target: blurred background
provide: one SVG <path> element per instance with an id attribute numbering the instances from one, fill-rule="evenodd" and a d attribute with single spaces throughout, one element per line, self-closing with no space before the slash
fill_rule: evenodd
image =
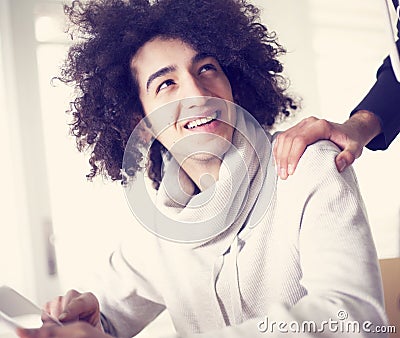
<path id="1" fill-rule="evenodd" d="M 89 171 L 87 158 L 76 150 L 74 140 L 69 136 L 67 108 L 73 94 L 71 89 L 56 81 L 51 85 L 51 77 L 56 76 L 71 41 L 65 31 L 65 25 L 61 1 L 19 0 L 0 0 L 0 134 L 1 160 L 0 173 L 2 180 L 0 235 L 0 284 L 10 285 L 39 304 L 71 288 L 85 288 L 95 279 L 95 271 L 118 242 L 118 234 L 131 223 L 132 217 L 120 185 L 100 179 L 88 183 L 85 176 Z M 312 115 L 340 122 L 344 121 L 375 81 L 376 71 L 389 51 L 389 38 L 386 31 L 383 0 L 258 0 L 253 2 L 263 9 L 263 22 L 272 30 L 276 31 L 280 42 L 289 52 L 281 59 L 292 84 L 289 90 L 303 98 L 302 111 L 276 129 L 284 129 L 303 118 Z M 380 258 L 399 257 L 400 206 L 400 163 L 399 159 L 400 141 L 399 137 L 386 152 L 372 152 L 366 149 L 355 166 Z"/>

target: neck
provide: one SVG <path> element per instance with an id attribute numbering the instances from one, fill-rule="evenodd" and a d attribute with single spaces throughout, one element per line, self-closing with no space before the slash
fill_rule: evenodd
<path id="1" fill-rule="evenodd" d="M 221 164 L 221 159 L 214 156 L 206 157 L 197 156 L 193 156 L 193 157 L 180 162 L 181 166 L 184 170 L 188 177 L 185 179 L 181 174 L 180 179 L 185 191 L 188 193 L 193 193 L 193 184 L 189 181 L 189 177 L 197 187 L 202 191 L 208 188 L 214 184 L 218 180 L 219 176 L 219 172 Z"/>

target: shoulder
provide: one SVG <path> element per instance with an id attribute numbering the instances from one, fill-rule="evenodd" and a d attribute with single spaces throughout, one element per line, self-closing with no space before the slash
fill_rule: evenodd
<path id="1" fill-rule="evenodd" d="M 284 186 L 291 190 L 304 191 L 311 192 L 324 187 L 324 191 L 329 188 L 334 190 L 339 189 L 342 191 L 352 190 L 357 191 L 358 187 L 356 176 L 352 167 L 348 167 L 344 172 L 340 173 L 338 171 L 335 164 L 335 157 L 339 154 L 340 150 L 334 143 L 326 140 L 321 140 L 307 147 L 298 164 L 295 173 L 285 181 L 279 180 L 281 186 Z"/>
<path id="2" fill-rule="evenodd" d="M 335 162 L 335 158 L 341 151 L 337 145 L 330 141 L 326 140 L 321 140 L 307 147 L 296 168 L 296 172 L 299 176 L 308 177 L 311 179 L 318 179 L 324 181 L 335 181 L 335 180 L 343 182 L 356 182 L 356 177 L 352 166 L 349 166 L 344 172 L 340 173 L 337 169 Z"/>
<path id="3" fill-rule="evenodd" d="M 302 157 L 300 162 L 311 161 L 319 160 L 323 158 L 335 158 L 338 153 L 340 152 L 340 149 L 333 142 L 326 140 L 321 140 L 307 147 Z"/>
<path id="4" fill-rule="evenodd" d="M 335 144 L 330 141 L 326 140 L 322 140 L 308 146 L 301 157 L 298 163 L 295 174 L 305 174 L 310 173 L 317 174 L 318 177 L 325 172 L 329 172 L 331 175 L 336 176 L 339 174 L 335 164 L 335 160 L 336 156 L 340 153 L 340 149 Z M 294 178 L 297 175 L 293 175 Z"/>

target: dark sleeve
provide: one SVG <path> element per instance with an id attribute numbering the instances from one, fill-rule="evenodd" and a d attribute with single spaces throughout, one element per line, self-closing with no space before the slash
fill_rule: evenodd
<path id="1" fill-rule="evenodd" d="M 357 110 L 367 110 L 374 113 L 377 116 L 381 123 L 382 133 L 375 137 L 366 147 L 372 150 L 382 150 L 386 149 L 399 133 L 400 129 L 400 84 L 396 79 L 392 69 L 389 57 L 387 57 L 377 72 L 377 81 L 366 96 L 352 112 L 352 116 Z M 400 48 L 400 42 L 398 39 L 397 44 L 398 51 Z M 398 5 L 397 0 L 392 1 L 396 7 Z M 397 27 L 399 36 L 400 26 L 398 21 Z"/>

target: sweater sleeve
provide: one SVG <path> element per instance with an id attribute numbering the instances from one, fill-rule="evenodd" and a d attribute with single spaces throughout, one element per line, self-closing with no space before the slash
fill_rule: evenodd
<path id="1" fill-rule="evenodd" d="M 372 150 L 382 150 L 387 149 L 390 144 L 396 137 L 400 130 L 400 84 L 396 79 L 391 66 L 391 62 L 388 56 L 378 70 L 376 82 L 365 97 L 352 112 L 351 115 L 360 110 L 367 110 L 374 113 L 380 121 L 382 130 L 382 133 L 375 137 L 366 147 Z M 399 37 L 400 25 L 398 20 L 397 28 Z M 398 6 L 397 0 L 393 0 L 394 7 Z M 398 39 L 397 44 L 397 49 L 400 50 L 400 42 Z"/>
<path id="2" fill-rule="evenodd" d="M 137 256 L 135 250 L 130 250 L 134 247 L 122 244 L 116 251 L 112 253 L 107 266 L 99 279 L 98 284 L 93 292 L 99 300 L 103 327 L 105 331 L 113 336 L 125 338 L 131 337 L 137 334 L 160 314 L 165 308 L 163 301 L 153 284 L 149 279 L 145 268 L 139 262 L 143 259 L 137 259 L 133 262 L 132 257 L 138 257 L 143 258 L 143 253 Z"/>
<path id="3" fill-rule="evenodd" d="M 307 294 L 291 307 L 283 303 L 271 304 L 264 318 L 254 318 L 236 326 L 227 327 L 217 331 L 187 336 L 204 338 L 219 337 L 286 337 L 294 335 L 301 337 L 387 337 L 387 334 L 378 332 L 381 328 L 385 329 L 386 317 L 384 310 L 381 276 L 376 252 L 363 204 L 352 167 L 340 175 L 335 168 L 333 160 L 339 150 L 329 142 L 323 141 L 309 147 L 300 162 L 296 174 L 290 178 L 284 189 L 293 194 L 292 200 L 303 205 L 298 238 L 298 246 L 302 276 L 301 282 Z M 287 204 L 287 213 L 292 207 Z"/>
<path id="4" fill-rule="evenodd" d="M 307 291 L 307 296 L 302 299 L 290 310 L 295 318 L 310 319 L 306 314 L 310 314 L 320 322 L 331 318 L 340 322 L 341 316 L 358 323 L 361 327 L 365 323 L 371 323 L 371 327 L 380 327 L 386 323 L 386 316 L 384 312 L 382 282 L 377 256 L 365 209 L 354 172 L 351 167 L 342 174 L 337 173 L 334 163 L 334 158 L 340 150 L 330 142 L 324 141 L 315 145 L 306 152 L 306 156 L 300 166 L 299 176 L 288 189 L 295 191 L 302 191 L 302 198 L 296 194 L 304 203 L 299 240 L 300 263 L 303 276 L 301 282 Z M 372 336 L 368 333 L 360 331 L 360 336 Z M 378 334 L 376 336 L 387 336 Z"/>

